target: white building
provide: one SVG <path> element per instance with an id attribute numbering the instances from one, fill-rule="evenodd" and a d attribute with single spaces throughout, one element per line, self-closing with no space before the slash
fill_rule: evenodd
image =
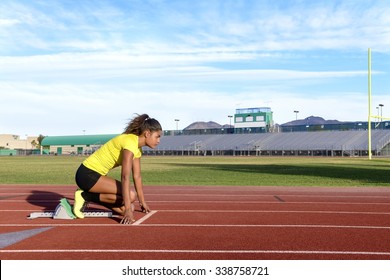
<path id="1" fill-rule="evenodd" d="M 37 149 L 37 145 L 39 144 L 38 140 L 38 136 L 27 136 L 26 139 L 20 139 L 20 135 L 6 134 L 0 134 L 0 149 L 6 149 L 15 150 L 19 149 L 24 150 Z"/>

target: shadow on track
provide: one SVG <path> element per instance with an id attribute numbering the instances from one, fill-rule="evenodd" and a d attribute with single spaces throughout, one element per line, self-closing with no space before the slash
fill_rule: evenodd
<path id="1" fill-rule="evenodd" d="M 30 195 L 26 199 L 28 203 L 38 206 L 43 208 L 44 211 L 49 211 L 54 210 L 60 201 L 64 196 L 58 193 L 45 191 L 37 190 L 33 190 Z"/>

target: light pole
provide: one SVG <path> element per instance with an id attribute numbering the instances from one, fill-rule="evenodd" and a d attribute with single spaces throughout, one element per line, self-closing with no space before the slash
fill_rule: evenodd
<path id="1" fill-rule="evenodd" d="M 228 115 L 229 121 L 229 127 L 227 131 L 229 132 L 227 133 L 235 133 L 233 132 L 234 130 L 232 128 L 231 121 L 233 116 L 232 115 Z"/>
<path id="2" fill-rule="evenodd" d="M 178 123 L 180 120 L 179 119 L 175 119 L 176 125 L 176 131 L 178 131 Z"/>
<path id="3" fill-rule="evenodd" d="M 229 121 L 229 128 L 231 128 L 231 120 L 233 116 L 232 115 L 228 115 Z"/>
<path id="4" fill-rule="evenodd" d="M 379 107 L 376 107 L 377 111 L 377 119 L 378 123 L 380 118 L 379 117 L 380 112 L 379 114 Z"/>
<path id="5" fill-rule="evenodd" d="M 299 112 L 298 110 L 294 110 L 294 112 L 296 116 L 296 120 L 297 120 L 297 116 Z"/>
<path id="6" fill-rule="evenodd" d="M 380 121 L 382 122 L 383 117 L 382 113 L 382 109 L 384 105 L 385 104 L 380 104 L 378 105 L 380 108 Z"/>

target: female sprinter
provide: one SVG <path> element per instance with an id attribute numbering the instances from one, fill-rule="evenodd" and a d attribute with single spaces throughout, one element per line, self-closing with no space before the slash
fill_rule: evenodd
<path id="1" fill-rule="evenodd" d="M 76 182 L 79 188 L 75 193 L 75 199 L 73 209 L 75 216 L 79 218 L 84 218 L 83 211 L 84 204 L 87 202 L 94 202 L 104 206 L 118 213 L 123 216 L 121 224 L 130 224 L 135 221 L 133 213 L 134 209 L 133 203 L 136 199 L 136 193 L 131 189 L 130 178 L 131 174 L 142 212 L 148 213 L 150 210 L 144 198 L 141 174 L 141 167 L 140 160 L 143 146 L 154 148 L 159 144 L 162 131 L 160 123 L 146 114 L 138 115 L 131 120 L 123 133 L 115 137 L 106 143 L 85 160 L 78 169 L 75 176 Z M 110 170 L 121 165 L 121 182 L 110 177 L 106 176 Z"/>

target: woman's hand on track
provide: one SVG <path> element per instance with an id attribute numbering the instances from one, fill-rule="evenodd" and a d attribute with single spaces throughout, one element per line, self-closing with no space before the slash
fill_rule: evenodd
<path id="1" fill-rule="evenodd" d="M 149 207 L 146 203 L 145 201 L 144 203 L 140 203 L 140 205 L 142 212 L 147 213 L 149 213 L 151 211 Z"/>
<path id="2" fill-rule="evenodd" d="M 120 223 L 123 224 L 131 224 L 135 222 L 134 214 L 133 213 L 132 209 L 127 209 L 129 210 L 126 210 L 124 215 Z"/>

